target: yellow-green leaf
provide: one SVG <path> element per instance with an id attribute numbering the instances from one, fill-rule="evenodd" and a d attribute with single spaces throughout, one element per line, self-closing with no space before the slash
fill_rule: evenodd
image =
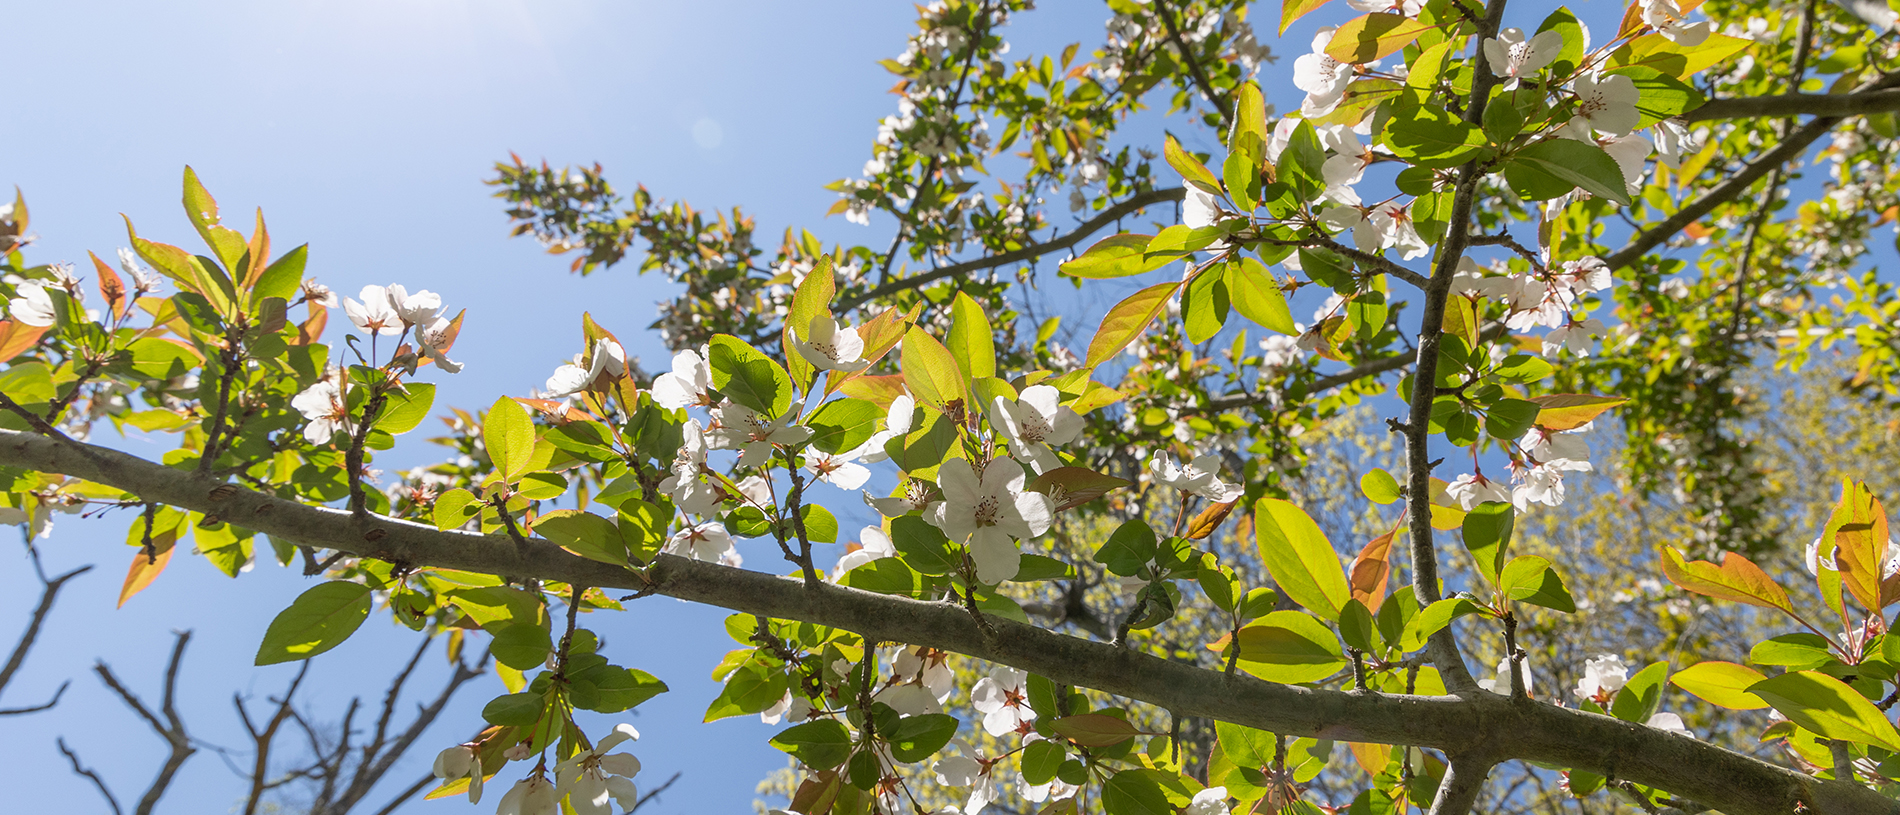
<path id="1" fill-rule="evenodd" d="M 1746 689 L 1798 725 L 1823 737 L 1883 747 L 1888 750 L 1900 751 L 1900 733 L 1875 705 L 1850 686 L 1831 676 L 1815 671 L 1788 672 L 1758 682 Z"/>
<path id="2" fill-rule="evenodd" d="M 1138 291 L 1113 307 L 1105 317 L 1090 344 L 1085 367 L 1092 368 L 1112 358 L 1146 330 L 1153 321 L 1165 308 L 1180 286 L 1179 281 L 1155 285 Z"/>
<path id="3" fill-rule="evenodd" d="M 1625 397 L 1582 394 L 1551 394 L 1530 398 L 1540 406 L 1536 424 L 1546 429 L 1559 431 L 1575 429 L 1588 423 L 1607 411 L 1628 401 Z"/>
<path id="4" fill-rule="evenodd" d="M 496 469 L 504 478 L 513 479 L 524 473 L 532 456 L 535 441 L 532 421 L 525 409 L 509 397 L 500 397 L 491 407 L 484 420 L 483 433 L 484 444 Z"/>
<path id="5" fill-rule="evenodd" d="M 1165 136 L 1164 153 L 1167 161 L 1185 181 L 1215 195 L 1223 194 L 1220 181 L 1196 158 L 1184 150 L 1172 134 Z"/>
<path id="6" fill-rule="evenodd" d="M 1242 628 L 1239 633 L 1240 667 L 1258 677 L 1269 681 L 1295 683 L 1320 681 L 1335 674 L 1347 664 L 1337 638 L 1324 624 L 1310 615 L 1294 610 L 1269 612 L 1259 623 Z"/>
<path id="7" fill-rule="evenodd" d="M 1670 681 L 1680 688 L 1714 705 L 1735 710 L 1753 710 L 1769 707 L 1768 702 L 1747 690 L 1765 678 L 1763 674 L 1749 667 L 1729 662 L 1711 661 L 1689 666 L 1673 675 Z"/>
<path id="8" fill-rule="evenodd" d="M 1325 49 L 1326 54 L 1343 63 L 1361 64 L 1380 59 L 1400 50 L 1433 27 L 1416 19 L 1393 13 L 1377 12 L 1353 19 L 1340 26 Z"/>
<path id="9" fill-rule="evenodd" d="M 947 345 L 965 374 L 974 379 L 995 377 L 996 366 L 991 323 L 980 305 L 965 293 L 958 292 L 952 304 L 952 325 L 949 331 Z"/>
<path id="10" fill-rule="evenodd" d="M 255 664 L 261 666 L 308 658 L 332 649 L 348 638 L 368 616 L 371 605 L 371 590 L 367 585 L 346 581 L 330 581 L 307 590 L 273 620 L 266 632 L 255 658 Z"/>
<path id="11" fill-rule="evenodd" d="M 1282 18 L 1278 33 L 1284 35 L 1293 22 L 1326 4 L 1330 0 L 1283 0 Z"/>
<path id="12" fill-rule="evenodd" d="M 1303 510 L 1284 500 L 1266 497 L 1255 503 L 1255 523 L 1257 543 L 1264 564 L 1283 593 L 1304 607 L 1329 619 L 1335 619 L 1351 593 L 1339 557 L 1321 529 Z"/>
<path id="13" fill-rule="evenodd" d="M 967 380 L 949 349 L 921 328 L 911 326 L 904 339 L 900 356 L 900 365 L 906 386 L 915 398 L 939 411 L 944 411 L 953 401 L 969 408 L 965 384 Z"/>

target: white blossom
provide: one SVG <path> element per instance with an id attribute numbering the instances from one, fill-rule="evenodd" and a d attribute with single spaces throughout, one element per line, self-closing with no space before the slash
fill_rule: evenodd
<path id="1" fill-rule="evenodd" d="M 711 448 L 716 449 L 735 449 L 741 451 L 737 464 L 741 468 L 762 466 L 769 459 L 774 445 L 795 445 L 804 443 L 812 434 L 810 428 L 793 424 L 800 411 L 796 404 L 778 418 L 767 418 L 744 406 L 727 402 L 713 408 L 714 428 L 711 433 Z"/>
<path id="2" fill-rule="evenodd" d="M 1642 16 L 1645 23 L 1654 28 L 1663 36 L 1680 46 L 1692 48 L 1703 43 L 1716 27 L 1712 21 L 1687 23 L 1683 12 L 1675 0 L 1643 0 Z"/>
<path id="3" fill-rule="evenodd" d="M 853 451 L 842 453 L 827 453 L 811 448 L 804 453 L 802 461 L 803 467 L 814 474 L 819 480 L 842 489 L 853 490 L 860 488 L 869 479 L 870 470 L 854 461 Z"/>
<path id="4" fill-rule="evenodd" d="M 927 509 L 938 497 L 929 483 L 918 479 L 909 479 L 895 495 L 888 497 L 874 497 L 869 493 L 863 493 L 865 502 L 885 517 L 899 517 L 914 511 Z"/>
<path id="5" fill-rule="evenodd" d="M 1613 654 L 1604 654 L 1585 661 L 1583 674 L 1573 692 L 1579 699 L 1603 700 L 1623 687 L 1627 681 L 1628 666 L 1621 657 Z"/>
<path id="6" fill-rule="evenodd" d="M 1219 503 L 1237 500 L 1245 491 L 1240 485 L 1226 483 L 1219 478 L 1220 458 L 1215 452 L 1202 454 L 1183 465 L 1177 465 L 1172 456 L 1165 451 L 1156 451 L 1150 460 L 1149 470 L 1158 483 Z"/>
<path id="7" fill-rule="evenodd" d="M 705 357 L 691 349 L 678 352 L 672 359 L 672 370 L 655 378 L 649 391 L 656 403 L 669 409 L 678 409 L 693 406 L 710 406 L 710 400 L 707 394 L 711 387 L 710 369 Z"/>
<path id="8" fill-rule="evenodd" d="M 304 430 L 304 437 L 313 445 L 327 444 L 337 431 L 350 432 L 349 411 L 336 374 L 330 374 L 291 399 L 291 407 L 302 413 L 308 422 Z"/>
<path id="9" fill-rule="evenodd" d="M 864 347 L 862 338 L 855 329 L 841 328 L 834 317 L 828 314 L 819 314 L 812 318 L 806 332 L 806 339 L 793 341 L 800 355 L 820 370 L 853 372 L 864 369 L 870 362 L 862 358 Z"/>
<path id="10" fill-rule="evenodd" d="M 735 550 L 732 537 L 723 524 L 717 521 L 707 521 L 681 529 L 670 537 L 664 549 L 668 553 L 706 562 L 719 562 Z"/>
<path id="11" fill-rule="evenodd" d="M 908 393 L 902 393 L 894 398 L 887 411 L 884 428 L 876 432 L 853 452 L 854 457 L 867 463 L 876 463 L 888 460 L 887 441 L 909 434 L 913 426 L 915 401 Z"/>
<path id="12" fill-rule="evenodd" d="M 839 575 L 876 560 L 896 556 L 896 551 L 892 541 L 879 526 L 866 525 L 860 530 L 859 537 L 860 547 L 843 555 L 838 561 L 835 572 Z"/>
<path id="13" fill-rule="evenodd" d="M 1544 31 L 1527 40 L 1524 30 L 1517 28 L 1506 28 L 1495 38 L 1485 38 L 1482 48 L 1493 74 L 1507 80 L 1502 88 L 1509 90 L 1515 88 L 1521 79 L 1535 75 L 1553 62 L 1561 52 L 1563 45 L 1562 35 L 1556 31 Z"/>
<path id="14" fill-rule="evenodd" d="M 470 743 L 452 746 L 440 752 L 433 762 L 433 773 L 435 777 L 447 782 L 467 777 L 469 782 L 467 796 L 470 804 L 478 804 L 482 793 L 484 774 L 475 744 Z"/>
<path id="15" fill-rule="evenodd" d="M 392 284 L 384 289 L 390 306 L 406 326 L 427 325 L 435 318 L 441 306 L 441 296 L 427 290 L 420 290 L 411 296 L 401 284 Z"/>
<path id="16" fill-rule="evenodd" d="M 538 773 L 516 783 L 502 798 L 497 809 L 497 815 L 554 815 L 559 811 L 560 791 L 542 775 Z"/>
<path id="17" fill-rule="evenodd" d="M 682 511 L 695 515 L 708 516 L 717 510 L 723 498 L 721 491 L 701 475 L 707 459 L 707 446 L 703 431 L 696 421 L 687 421 L 683 427 L 682 445 L 670 467 L 671 474 L 658 485 L 658 489 L 669 496 Z"/>
<path id="18" fill-rule="evenodd" d="M 590 360 L 583 366 L 583 355 L 577 355 L 571 363 L 560 366 L 546 382 L 546 389 L 552 399 L 577 393 L 595 386 L 603 375 L 615 381 L 626 374 L 626 354 L 618 342 L 605 338 L 596 340 Z"/>
<path id="19" fill-rule="evenodd" d="M 360 292 L 361 302 L 346 297 L 343 302 L 345 313 L 356 327 L 370 334 L 397 335 L 405 329 L 402 316 L 391 303 L 388 291 L 383 286 L 367 285 Z"/>
<path id="20" fill-rule="evenodd" d="M 1083 419 L 1074 409 L 1058 404 L 1062 394 L 1056 388 L 1046 385 L 1034 385 L 1024 389 L 1018 400 L 1011 401 L 1002 396 L 995 397 L 992 406 L 992 421 L 997 430 L 1007 439 L 1012 455 L 1029 461 L 1039 474 L 1058 467 L 1061 463 L 1051 446 L 1069 444 L 1075 440 L 1083 428 Z"/>
<path id="21" fill-rule="evenodd" d="M 1636 106 L 1641 94 L 1629 76 L 1618 74 L 1605 75 L 1593 74 L 1581 74 L 1575 81 L 1573 89 L 1578 97 L 1577 118 L 1598 132 L 1618 136 L 1629 134 L 1641 120 Z"/>
<path id="22" fill-rule="evenodd" d="M 636 786 L 631 779 L 640 771 L 641 764 L 637 757 L 627 753 L 609 753 L 612 749 L 629 740 L 637 740 L 638 732 L 629 724 L 622 723 L 606 736 L 591 750 L 581 752 L 558 764 L 557 776 L 561 790 L 566 792 L 569 803 L 578 815 L 612 815 L 613 807 L 610 801 L 619 804 L 623 811 L 631 811 L 639 800 Z"/>
<path id="23" fill-rule="evenodd" d="M 1509 695 L 1511 688 L 1511 660 L 1507 657 L 1499 662 L 1496 668 L 1495 678 L 1478 680 L 1477 684 L 1483 690 L 1503 695 Z M 1528 664 L 1519 666 L 1523 674 L 1523 682 L 1526 695 L 1531 695 L 1533 691 L 1533 679 Z"/>
<path id="24" fill-rule="evenodd" d="M 436 316 L 427 324 L 418 325 L 417 332 L 418 346 L 422 353 L 439 368 L 449 374 L 459 373 L 465 367 L 460 363 L 455 362 L 447 356 L 447 347 L 451 341 L 449 332 L 453 326 L 452 321 L 444 317 Z"/>
<path id="25" fill-rule="evenodd" d="M 1447 497 L 1458 504 L 1461 509 L 1468 511 L 1483 503 L 1508 502 L 1512 499 L 1510 490 L 1504 485 L 1486 478 L 1481 474 L 1464 474 L 1446 486 Z"/>
<path id="26" fill-rule="evenodd" d="M 1182 811 L 1182 815 L 1227 815 L 1230 811 L 1227 801 L 1227 789 L 1223 786 L 1207 787 L 1196 793 L 1186 808 Z"/>
<path id="27" fill-rule="evenodd" d="M 1319 28 L 1312 43 L 1312 52 L 1295 59 L 1293 83 L 1308 95 L 1302 106 L 1302 113 L 1311 119 L 1330 111 L 1340 100 L 1353 73 L 1353 65 L 1336 60 L 1325 52 L 1336 30 L 1333 25 Z"/>
<path id="28" fill-rule="evenodd" d="M 16 285 L 15 296 L 8 301 L 8 312 L 14 321 L 33 327 L 49 327 L 56 321 L 56 314 L 54 305 L 42 282 L 35 280 L 27 280 Z"/>
<path id="29" fill-rule="evenodd" d="M 924 517 L 954 542 L 966 543 L 980 582 L 995 585 L 1014 577 L 1020 566 L 1020 553 L 1016 541 L 1042 535 L 1052 523 L 1053 506 L 1047 495 L 1023 490 L 1026 477 L 1022 466 L 1011 458 L 999 457 L 988 462 L 979 475 L 969 461 L 959 458 L 946 461 L 940 468 L 938 484 L 944 497 Z"/>
<path id="30" fill-rule="evenodd" d="M 1691 738 L 1695 737 L 1693 732 L 1688 729 L 1679 715 L 1671 712 L 1657 712 L 1647 719 L 1645 724 L 1649 727 Z"/>
<path id="31" fill-rule="evenodd" d="M 1181 217 L 1182 223 L 1191 228 L 1201 228 L 1213 226 L 1222 219 L 1222 212 L 1214 195 L 1192 184 L 1187 184 L 1182 204 Z"/>
<path id="32" fill-rule="evenodd" d="M 1027 701 L 1026 683 L 1028 675 L 1025 671 L 1006 666 L 997 666 L 985 677 L 979 680 L 972 689 L 971 704 L 983 717 L 984 730 L 993 736 L 1000 736 L 1023 729 L 1038 717 Z"/>

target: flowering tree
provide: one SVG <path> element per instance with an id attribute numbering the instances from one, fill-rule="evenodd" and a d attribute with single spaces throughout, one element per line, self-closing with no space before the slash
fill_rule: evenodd
<path id="1" fill-rule="evenodd" d="M 448 418 L 450 458 L 384 490 L 366 483 L 372 457 L 423 422 L 465 321 L 437 293 L 373 285 L 342 301 L 305 273 L 305 250 L 274 251 L 261 214 L 249 234 L 224 225 L 213 198 L 187 169 L 183 201 L 208 256 L 130 234 L 117 266 L 91 258 L 100 308 L 72 265 L 25 263 L 25 201 L 8 211 L 0 379 L 1 520 L 38 533 L 54 510 L 104 506 L 136 509 L 125 598 L 151 583 L 184 540 L 234 577 L 259 549 L 326 579 L 287 603 L 258 647 L 259 665 L 306 659 L 341 644 L 374 612 L 416 629 L 481 630 L 503 685 L 477 737 L 439 753 L 435 796 L 497 796 L 503 814 L 628 810 L 639 803 L 631 727 L 584 733 L 574 712 L 621 713 L 667 689 L 582 624 L 660 594 L 734 610 L 710 719 L 761 714 L 802 773 L 787 808 L 801 814 L 920 811 L 948 787 L 965 815 L 1021 797 L 1048 812 L 1316 812 L 1303 791 L 1320 774 L 1353 779 L 1352 812 L 1469 812 L 1500 764 L 1561 775 L 1571 796 L 1614 796 L 1649 811 L 1891 812 L 1900 736 L 1886 712 L 1900 696 L 1900 638 L 1888 638 L 1883 610 L 1900 598 L 1900 564 L 1872 489 L 1850 480 L 1804 555 L 1813 598 L 1791 593 L 1751 559 L 1771 552 L 1742 423 L 1745 369 L 1771 350 L 1789 365 L 1837 342 L 1856 353 L 1855 399 L 1883 409 L 1895 394 L 1894 290 L 1865 263 L 1867 237 L 1896 212 L 1894 18 L 1883 6 L 1639 0 L 1605 33 L 1562 8 L 1507 9 L 1504 0 L 1346 0 L 1361 15 L 1320 31 L 1291 67 L 1300 108 L 1274 117 L 1255 78 L 1272 59 L 1239 3 L 1114 0 L 1104 43 L 1007 63 L 1003 27 L 1027 2 L 934 3 L 893 71 L 900 99 L 859 179 L 838 182 L 835 215 L 897 218 L 890 247 L 832 246 L 792 230 L 768 261 L 747 218 L 615 194 L 598 169 L 556 170 L 513 159 L 493 179 L 517 224 L 588 274 L 631 256 L 686 286 L 656 324 L 677 356 L 649 379 L 609 329 L 583 315 L 581 351 L 544 389 Z M 1653 569 L 1683 591 L 1786 615 L 1785 630 L 1742 654 L 1685 665 L 1579 654 L 1575 689 L 1537 689 L 1519 633 L 1577 608 L 1575 562 L 1524 552 L 1514 530 L 1564 514 L 1567 479 L 1593 471 L 1587 429 L 1607 414 L 1623 423 L 1630 492 L 1673 491 L 1695 534 L 1655 546 Z M 1366 461 L 1357 485 L 1383 533 L 1343 553 L 1287 488 L 1307 462 L 1309 432 L 1346 417 L 1380 415 L 1403 456 L 1391 469 Z M 1780 762 L 1698 740 L 1683 710 L 1773 710 Z M 86 440 L 98 421 L 176 436 L 178 448 L 153 462 Z M 1190 120 L 1155 144 L 1122 144 L 1116 130 L 1160 97 Z M 1118 296 L 1086 327 L 1035 287 L 1063 282 Z M 818 500 L 856 490 L 881 520 L 835 560 L 842 508 Z M 741 568 L 735 540 L 769 540 L 790 573 Z M 1176 217 L 1146 235 L 1109 228 L 1176 201 Z M 1064 229 L 1041 204 L 1063 189 L 1079 222 Z M 339 347 L 319 342 L 337 307 L 351 324 Z M 967 689 L 948 662 L 966 657 L 989 664 Z M 1280 32 L 1326 2 L 1288 0 Z M 1823 136 L 1826 177 L 1802 175 Z M 1093 606 L 1085 589 L 1105 584 L 1120 598 Z"/>

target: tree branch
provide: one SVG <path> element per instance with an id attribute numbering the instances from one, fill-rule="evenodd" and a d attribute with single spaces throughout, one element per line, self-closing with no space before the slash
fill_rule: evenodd
<path id="1" fill-rule="evenodd" d="M 1430 815 L 1466 815 L 1471 812 L 1493 765 L 1490 761 L 1467 758 L 1453 758 L 1448 764 L 1435 796 Z"/>
<path id="2" fill-rule="evenodd" d="M 298 672 L 278 702 L 277 709 L 265 727 L 260 731 L 252 726 L 242 696 L 234 695 L 233 700 L 246 729 L 254 743 L 254 764 L 250 780 L 252 785 L 244 807 L 244 815 L 254 815 L 261 803 L 263 793 L 272 786 L 267 780 L 272 743 L 282 724 L 290 718 L 292 699 L 306 675 L 311 662 L 307 658 L 301 662 Z"/>
<path id="3" fill-rule="evenodd" d="M 4 690 L 21 667 L 35 642 L 56 600 L 58 594 L 66 582 L 91 570 L 93 566 L 87 565 L 45 581 L 40 601 L 31 615 L 28 625 L 4 666 L 0 668 L 0 693 Z M 9 710 L 0 710 L 0 715 L 34 712 L 52 707 L 67 687 L 63 684 L 51 702 L 37 707 Z"/>
<path id="4" fill-rule="evenodd" d="M 126 688 L 103 662 L 96 663 L 94 669 L 106 685 L 151 726 L 155 733 L 168 743 L 171 752 L 159 773 L 140 800 L 134 815 L 150 815 L 168 788 L 182 764 L 196 751 L 175 708 L 176 682 L 184 650 L 191 637 L 191 631 L 176 632 L 176 640 L 166 671 L 160 709 L 165 718 L 162 722 L 142 702 L 135 693 Z M 182 475 L 180 470 L 171 470 L 175 475 Z M 207 478 L 202 473 L 194 478 Z"/>
<path id="5" fill-rule="evenodd" d="M 1744 118 L 1765 118 L 1810 115 L 1839 118 L 1900 110 L 1900 89 L 1884 89 L 1841 94 L 1810 94 L 1796 93 L 1710 100 L 1701 107 L 1683 114 L 1681 118 L 1690 121 L 1701 121 Z"/>
<path id="6" fill-rule="evenodd" d="M 1172 187 L 1139 193 L 1110 207 L 1066 234 L 1045 242 L 986 257 L 942 267 L 883 284 L 862 294 L 842 298 L 835 309 L 841 313 L 881 297 L 923 286 L 941 279 L 1037 258 L 1069 247 L 1120 219 L 1155 203 L 1178 201 L 1184 196 L 1184 187 Z"/>
<path id="7" fill-rule="evenodd" d="M 113 449 L 0 429 L 0 464 L 69 475 L 139 493 L 148 499 L 241 521 L 248 528 L 301 543 L 404 564 L 544 579 L 611 589 L 642 590 L 753 614 L 847 628 L 874 640 L 908 643 L 961 653 L 1042 675 L 1051 680 L 1150 703 L 1185 716 L 1202 716 L 1274 732 L 1343 740 L 1406 745 L 1550 763 L 1623 778 L 1700 801 L 1732 815 L 1784 815 L 1800 801 L 1819 815 L 1852 815 L 1890 811 L 1893 803 L 1871 789 L 1847 784 L 1818 784 L 1809 776 L 1702 742 L 1599 715 L 1478 693 L 1467 698 L 1353 693 L 1270 683 L 1242 675 L 1227 675 L 997 617 L 977 621 L 954 604 L 882 595 L 825 584 L 809 588 L 800 580 L 661 554 L 645 579 L 631 570 L 577 557 L 540 538 L 519 546 L 510 539 L 374 516 L 359 522 L 348 511 L 311 506 L 244 489 L 215 491 L 216 479 L 169 468 Z"/>
<path id="8" fill-rule="evenodd" d="M 1652 227 L 1631 238 L 1625 246 L 1604 260 L 1613 270 L 1626 266 L 1711 212 L 1717 207 L 1742 195 L 1760 178 L 1801 155 L 1808 147 L 1842 121 L 1842 117 L 1820 117 L 1812 120 L 1794 131 L 1780 144 L 1750 163 L 1696 200 Z M 1864 85 L 1857 92 L 1887 89 L 1900 84 L 1900 72 L 1883 76 Z"/>
<path id="9" fill-rule="evenodd" d="M 70 761 L 74 773 L 89 780 L 106 800 L 115 815 L 124 815 L 120 805 L 103 780 L 94 770 L 82 766 L 75 752 L 68 747 L 62 738 L 56 738 L 57 749 Z"/>
<path id="10" fill-rule="evenodd" d="M 1194 57 L 1180 31 L 1177 23 L 1168 7 L 1168 0 L 1156 0 L 1152 6 L 1161 19 L 1168 33 L 1170 43 L 1174 45 L 1194 82 L 1208 103 L 1214 107 L 1223 125 L 1232 128 L 1234 112 L 1227 99 L 1214 88 L 1203 67 Z"/>

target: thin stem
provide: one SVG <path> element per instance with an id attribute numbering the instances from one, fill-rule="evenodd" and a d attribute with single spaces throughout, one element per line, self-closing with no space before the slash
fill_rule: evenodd
<path id="1" fill-rule="evenodd" d="M 1213 86 L 1200 63 L 1191 53 L 1165 0 L 1155 0 L 1154 7 L 1168 32 L 1169 38 L 1189 70 L 1190 75 L 1206 100 L 1216 111 L 1224 126 L 1231 129 L 1233 121 L 1232 105 Z"/>

